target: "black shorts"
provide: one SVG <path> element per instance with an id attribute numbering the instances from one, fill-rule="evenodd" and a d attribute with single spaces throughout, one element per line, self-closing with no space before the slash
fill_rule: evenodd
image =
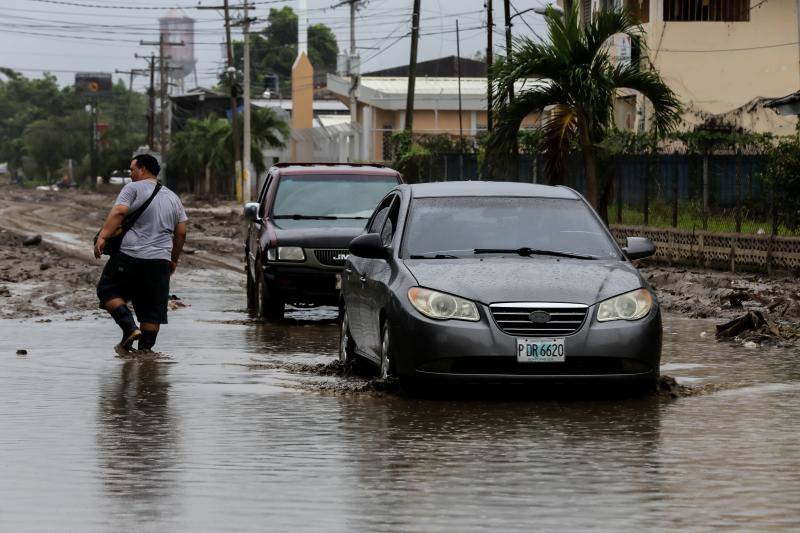
<path id="1" fill-rule="evenodd" d="M 127 302 L 131 301 L 139 322 L 162 324 L 167 324 L 167 311 L 169 295 L 170 267 L 170 262 L 166 260 L 151 260 L 135 258 L 118 252 L 107 261 L 97 286 L 97 293 L 100 303 L 99 307 L 104 309 L 107 301 L 117 298 L 121 298 Z"/>

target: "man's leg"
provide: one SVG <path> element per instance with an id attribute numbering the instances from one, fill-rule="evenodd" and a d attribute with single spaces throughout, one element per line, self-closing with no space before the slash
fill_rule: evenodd
<path id="1" fill-rule="evenodd" d="M 140 350 L 152 350 L 153 346 L 155 345 L 157 336 L 160 328 L 160 324 L 148 322 L 141 322 L 141 336 L 139 337 L 138 348 Z"/>
<path id="2" fill-rule="evenodd" d="M 142 334 L 139 328 L 137 327 L 133 316 L 125 301 L 121 298 L 114 298 L 105 302 L 105 307 L 115 321 L 122 330 L 123 333 L 121 342 L 117 346 L 118 352 L 120 348 L 124 351 L 130 351 L 135 340 Z"/>

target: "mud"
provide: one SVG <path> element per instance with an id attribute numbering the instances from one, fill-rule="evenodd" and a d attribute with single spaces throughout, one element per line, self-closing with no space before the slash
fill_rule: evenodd
<path id="1" fill-rule="evenodd" d="M 92 239 L 113 204 L 116 193 L 97 193 L 79 190 L 41 191 L 12 187 L 0 187 L 0 318 L 26 318 L 97 310 L 95 287 L 106 259 L 94 260 L 92 253 Z M 190 221 L 189 233 L 179 269 L 223 268 L 240 272 L 242 267 L 244 221 L 235 203 L 223 202 L 213 205 L 188 198 L 184 202 Z M 185 305 L 180 299 L 171 299 L 170 310 L 179 309 Z"/>

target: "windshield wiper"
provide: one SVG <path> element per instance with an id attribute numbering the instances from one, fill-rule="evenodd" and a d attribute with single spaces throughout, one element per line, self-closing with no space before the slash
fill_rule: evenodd
<path id="1" fill-rule="evenodd" d="M 595 256 L 579 254 L 569 252 L 548 250 L 533 249 L 528 247 L 523 247 L 515 249 L 475 249 L 472 251 L 476 254 L 504 254 L 515 253 L 526 258 L 533 255 L 540 255 L 562 257 L 582 259 L 590 260 L 599 259 Z"/>
<path id="2" fill-rule="evenodd" d="M 272 218 L 277 219 L 283 219 L 306 220 L 336 220 L 340 217 L 333 216 L 315 215 L 290 214 L 286 215 L 276 215 Z"/>
<path id="3" fill-rule="evenodd" d="M 410 255 L 409 258 L 412 259 L 456 259 L 460 257 L 450 254 L 446 254 L 438 253 L 434 254 L 424 254 Z"/>
<path id="4" fill-rule="evenodd" d="M 369 218 L 370 217 L 358 216 L 338 216 L 332 218 L 342 219 L 361 220 L 365 220 Z"/>

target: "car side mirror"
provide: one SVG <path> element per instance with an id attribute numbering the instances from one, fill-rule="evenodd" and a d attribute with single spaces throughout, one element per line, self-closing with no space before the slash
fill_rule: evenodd
<path id="1" fill-rule="evenodd" d="M 639 237 L 628 237 L 626 240 L 626 246 L 622 249 L 626 256 L 631 260 L 635 260 L 649 257 L 655 254 L 655 246 L 649 238 Z"/>
<path id="2" fill-rule="evenodd" d="M 368 233 L 359 236 L 352 240 L 349 246 L 349 251 L 352 255 L 363 258 L 384 259 L 388 259 L 390 255 L 389 249 L 384 246 L 380 235 L 376 233 Z"/>
<path id="3" fill-rule="evenodd" d="M 244 218 L 250 222 L 256 222 L 260 223 L 262 220 L 258 215 L 260 204 L 255 202 L 251 202 L 245 204 L 243 211 Z"/>

